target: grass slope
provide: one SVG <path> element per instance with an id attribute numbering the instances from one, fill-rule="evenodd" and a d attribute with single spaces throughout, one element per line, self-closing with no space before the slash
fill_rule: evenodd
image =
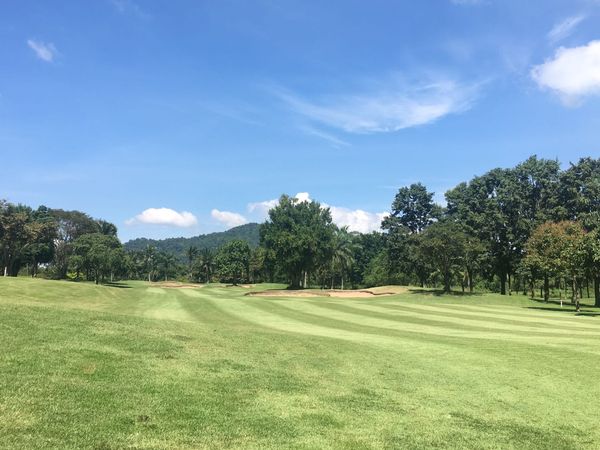
<path id="1" fill-rule="evenodd" d="M 600 384 L 596 382 L 600 368 L 600 320 L 589 307 L 586 315 L 575 316 L 570 306 L 545 305 L 519 297 L 482 296 L 442 297 L 416 292 L 369 299 L 247 297 L 248 289 L 213 286 L 197 289 L 170 289 L 135 281 L 118 287 L 24 279 L 0 279 L 0 447 L 13 449 L 62 448 L 118 449 L 123 448 L 425 448 L 597 448 Z"/>

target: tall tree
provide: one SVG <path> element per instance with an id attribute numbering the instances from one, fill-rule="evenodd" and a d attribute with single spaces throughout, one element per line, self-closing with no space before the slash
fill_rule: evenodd
<path id="1" fill-rule="evenodd" d="M 439 222 L 430 226 L 420 237 L 420 251 L 424 258 L 432 262 L 439 271 L 442 276 L 444 285 L 444 292 L 448 293 L 451 292 L 451 285 L 453 272 L 458 268 L 462 267 L 465 247 L 465 235 L 460 226 L 451 222 Z"/>
<path id="2" fill-rule="evenodd" d="M 345 226 L 336 230 L 334 235 L 331 259 L 331 268 L 332 274 L 331 287 L 334 288 L 334 278 L 336 274 L 340 277 L 341 287 L 342 291 L 344 288 L 344 280 L 349 270 L 355 261 L 355 255 L 359 246 L 355 241 L 354 235 L 349 232 L 347 226 Z"/>
<path id="3" fill-rule="evenodd" d="M 186 253 L 187 258 L 188 262 L 189 276 L 190 281 L 192 278 L 192 272 L 193 264 L 198 255 L 199 251 L 197 247 L 193 245 L 192 245 L 187 248 Z"/>
<path id="4" fill-rule="evenodd" d="M 524 260 L 525 267 L 529 268 L 530 274 L 539 274 L 543 280 L 544 301 L 548 302 L 550 294 L 550 282 L 551 278 L 556 277 L 561 278 L 564 274 L 566 269 L 564 255 L 565 246 L 567 245 L 566 238 L 566 230 L 573 225 L 569 222 L 554 223 L 548 222 L 541 225 L 536 228 L 527 242 L 526 247 L 526 256 Z"/>
<path id="5" fill-rule="evenodd" d="M 239 284 L 242 280 L 246 279 L 249 271 L 249 267 L 251 250 L 247 242 L 240 240 L 233 240 L 224 245 L 219 251 L 216 258 L 216 264 L 220 278 L 224 281 L 230 282 L 234 285 Z"/>
<path id="6" fill-rule="evenodd" d="M 385 218 L 382 225 L 383 229 L 388 230 L 399 227 L 403 227 L 407 229 L 412 233 L 419 233 L 423 231 L 437 219 L 441 216 L 441 208 L 433 202 L 434 192 L 428 192 L 425 186 L 420 183 L 416 183 L 409 186 L 401 188 L 396 195 L 392 204 L 390 215 Z"/>
<path id="7" fill-rule="evenodd" d="M 90 233 L 79 236 L 73 243 L 73 251 L 75 255 L 79 257 L 77 261 L 81 265 L 81 269 L 86 273 L 86 277 L 98 284 L 107 276 L 111 274 L 111 257 L 114 250 L 121 248 L 121 244 L 115 236 L 106 235 L 99 233 Z"/>
<path id="8" fill-rule="evenodd" d="M 286 274 L 291 287 L 298 288 L 305 283 L 309 273 L 330 260 L 335 227 L 332 222 L 330 210 L 313 201 L 300 201 L 283 194 L 280 199 L 278 205 L 269 211 L 269 218 L 260 228 L 261 244 L 272 254 L 281 270 Z"/>

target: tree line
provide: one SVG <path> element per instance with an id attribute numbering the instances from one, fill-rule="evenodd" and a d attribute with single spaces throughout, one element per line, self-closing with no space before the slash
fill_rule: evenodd
<path id="1" fill-rule="evenodd" d="M 553 295 L 577 302 L 592 289 L 596 305 L 600 307 L 600 159 L 583 158 L 563 169 L 558 161 L 533 157 L 512 168 L 491 170 L 457 186 L 445 193 L 446 206 L 436 205 L 433 194 L 421 182 L 400 188 L 392 201 L 389 215 L 382 222 L 381 231 L 365 234 L 350 231 L 333 223 L 330 210 L 313 201 L 303 202 L 284 194 L 259 229 L 260 245 L 256 247 L 241 239 L 234 239 L 216 249 L 190 245 L 185 251 L 185 259 L 151 245 L 127 252 L 118 240 L 116 226 L 81 212 L 11 204 L 5 201 L 0 202 L 0 254 L 4 276 L 16 276 L 20 271 L 36 277 L 41 266 L 46 277 L 84 279 L 100 282 L 126 278 L 154 281 L 176 279 L 197 282 L 286 282 L 293 288 L 340 288 L 395 284 L 437 287 L 448 293 L 453 287 L 466 291 L 495 291 L 509 295 L 516 291 L 540 296 L 547 300 Z"/>
<path id="2" fill-rule="evenodd" d="M 600 159 L 583 158 L 563 170 L 558 161 L 532 157 L 513 168 L 492 170 L 445 192 L 446 205 L 442 207 L 434 202 L 434 195 L 420 182 L 401 188 L 392 201 L 390 212 L 382 224 L 382 232 L 369 234 L 350 233 L 333 225 L 328 209 L 316 203 L 302 203 L 287 196 L 281 197 L 279 204 L 269 212 L 269 219 L 261 227 L 261 244 L 265 250 L 267 266 L 271 267 L 293 287 L 331 283 L 330 287 L 344 287 L 344 281 L 353 286 L 385 284 L 410 284 L 437 286 L 448 292 L 455 286 L 472 293 L 476 286 L 483 290 L 511 294 L 516 291 L 533 292 L 539 285 L 543 297 L 548 300 L 552 292 L 561 297 L 569 295 L 577 305 L 584 289 L 594 286 L 595 305 L 600 306 Z"/>

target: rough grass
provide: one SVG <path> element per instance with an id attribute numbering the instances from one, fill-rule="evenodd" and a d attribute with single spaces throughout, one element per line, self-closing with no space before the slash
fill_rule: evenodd
<path id="1" fill-rule="evenodd" d="M 440 296 L 420 291 L 370 299 L 327 298 L 266 298 L 245 296 L 249 289 L 211 286 L 200 289 L 174 289 L 138 282 L 101 286 L 88 284 L 24 279 L 0 279 L 0 447 L 14 449 L 57 448 L 121 449 L 206 448 L 597 448 L 600 436 L 596 421 L 600 413 L 600 328 L 596 310 L 588 307 L 577 317 L 570 305 L 543 304 L 518 296 Z M 277 288 L 257 285 L 251 289 Z"/>

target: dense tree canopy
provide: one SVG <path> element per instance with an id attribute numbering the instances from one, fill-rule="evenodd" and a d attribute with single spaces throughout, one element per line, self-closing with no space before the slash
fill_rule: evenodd
<path id="1" fill-rule="evenodd" d="M 310 273 L 330 260 L 333 249 L 333 243 L 335 228 L 332 222 L 331 214 L 328 208 L 322 208 L 318 202 L 300 201 L 283 194 L 279 201 L 279 204 L 269 211 L 269 219 L 262 225 L 260 230 L 261 242 L 268 252 L 272 252 L 279 268 L 285 274 L 290 285 L 296 288 L 302 285 L 306 286 L 306 281 Z"/>

